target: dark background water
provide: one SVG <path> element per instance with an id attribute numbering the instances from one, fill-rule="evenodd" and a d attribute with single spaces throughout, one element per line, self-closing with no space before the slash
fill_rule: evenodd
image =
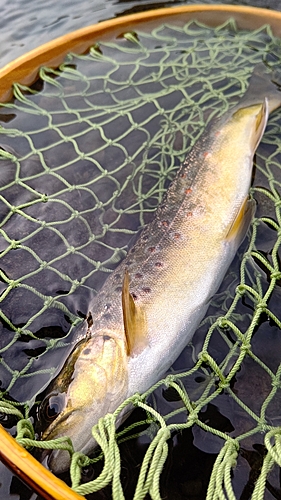
<path id="1" fill-rule="evenodd" d="M 48 0 L 44 2 L 40 0 L 33 0 L 29 2 L 22 0 L 1 0 L 0 5 L 1 9 L 0 24 L 0 65 L 3 66 L 23 54 L 57 37 L 92 24 L 118 16 L 164 7 L 193 4 L 221 4 L 244 5 L 281 10 L 281 2 L 277 0 L 233 0 L 214 2 L 210 0 L 199 2 L 194 1 L 184 2 L 176 1 L 158 2 L 154 0 L 108 0 L 104 1 L 98 0 L 81 0 L 77 2 L 66 0 Z"/>

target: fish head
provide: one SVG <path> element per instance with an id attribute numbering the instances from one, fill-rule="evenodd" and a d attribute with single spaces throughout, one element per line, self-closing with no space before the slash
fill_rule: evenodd
<path id="1" fill-rule="evenodd" d="M 116 332 L 107 330 L 96 334 L 91 338 L 79 344 L 70 355 L 58 376 L 52 383 L 39 408 L 39 419 L 41 427 L 46 429 L 42 435 L 42 440 L 51 440 L 67 436 L 71 438 L 74 450 L 84 453 L 88 453 L 94 449 L 96 444 L 92 436 L 91 430 L 98 420 L 109 412 L 113 412 L 126 397 L 128 384 L 127 377 L 127 358 L 126 349 Z M 48 458 L 48 466 L 54 473 L 62 473 L 70 467 L 70 456 L 67 451 L 59 450 L 53 450 Z"/>
<path id="2" fill-rule="evenodd" d="M 269 103 L 267 98 L 265 97 L 263 101 L 249 106 L 241 107 L 233 113 L 234 122 L 240 126 L 240 130 L 243 129 L 245 130 L 245 136 L 247 138 L 251 153 L 251 156 L 253 156 L 264 133 L 267 124 L 269 112 Z M 251 170 L 252 168 L 252 163 L 249 163 Z M 239 135 L 239 129 L 237 126 L 237 132 Z M 233 134 L 231 139 L 233 140 Z"/>

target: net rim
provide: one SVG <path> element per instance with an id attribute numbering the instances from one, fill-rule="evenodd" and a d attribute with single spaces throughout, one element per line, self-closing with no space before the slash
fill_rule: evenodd
<path id="1" fill-rule="evenodd" d="M 0 456 L 1 460 L 18 476 L 38 493 L 48 500 L 82 500 L 84 497 L 74 491 L 70 488 L 61 480 L 55 476 L 40 463 L 26 450 L 20 445 L 16 441 L 0 424 L 0 442 L 1 440 Z"/>
<path id="2" fill-rule="evenodd" d="M 35 81 L 42 66 L 57 68 L 63 61 L 67 53 L 74 51 L 79 54 L 86 52 L 90 46 L 98 41 L 122 34 L 122 30 L 130 31 L 140 27 L 144 29 L 149 28 L 151 23 L 159 22 L 163 18 L 172 18 L 183 24 L 193 19 L 212 27 L 215 27 L 225 22 L 231 17 L 235 20 L 239 29 L 257 29 L 265 24 L 269 24 L 274 35 L 281 38 L 281 12 L 254 7 L 225 5 L 221 4 L 211 5 L 198 4 L 193 5 L 155 9 L 146 12 L 136 13 L 108 20 L 76 30 L 57 38 L 38 47 L 17 58 L 0 69 L 0 102 L 8 102 L 12 97 L 13 83 L 30 85 Z"/>

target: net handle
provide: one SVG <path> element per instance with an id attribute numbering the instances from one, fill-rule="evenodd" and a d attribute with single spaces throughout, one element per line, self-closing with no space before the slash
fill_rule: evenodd
<path id="1" fill-rule="evenodd" d="M 270 25 L 274 36 L 281 37 L 281 12 L 252 7 L 225 5 L 191 5 L 169 8 L 163 8 L 120 17 L 106 21 L 74 31 L 45 44 L 27 53 L 0 69 L 0 102 L 6 102 L 12 98 L 12 87 L 15 82 L 30 86 L 36 79 L 41 66 L 57 67 L 62 63 L 67 53 L 74 51 L 78 54 L 85 53 L 90 46 L 99 41 L 118 36 L 127 31 L 139 29 L 150 30 L 161 18 L 168 22 L 171 18 L 180 26 L 192 19 L 199 21 L 211 27 L 215 27 L 225 22 L 230 18 L 234 19 L 239 29 L 256 29 L 266 24 Z"/>
<path id="2" fill-rule="evenodd" d="M 28 451 L 18 444 L 16 440 L 5 430 L 0 423 L 0 460 L 16 475 L 46 500 L 82 500 L 85 498 L 75 492 L 71 489 L 62 481 L 55 476 L 33 457 Z"/>

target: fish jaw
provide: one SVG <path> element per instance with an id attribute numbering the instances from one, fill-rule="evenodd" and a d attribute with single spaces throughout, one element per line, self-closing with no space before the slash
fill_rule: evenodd
<path id="1" fill-rule="evenodd" d="M 114 411 L 126 397 L 128 382 L 126 344 L 116 336 L 116 332 L 106 330 L 97 333 L 85 343 L 82 350 L 80 346 L 78 356 L 75 349 L 41 405 L 41 421 L 46 419 L 46 408 L 48 412 L 48 405 L 52 405 L 52 398 L 60 398 L 63 407 L 58 409 L 58 414 L 43 433 L 42 440 L 50 440 L 65 436 L 71 437 L 74 449 L 84 453 L 88 453 L 95 448 L 95 442 L 91 434 L 91 429 L 106 413 Z M 70 457 L 67 451 L 60 450 L 53 450 L 48 459 L 48 466 L 55 473 L 63 473 L 70 465 Z M 68 366 L 72 364 L 72 358 L 74 358 L 74 370 L 69 374 L 69 381 L 64 380 Z M 63 392 L 66 385 L 68 390 Z M 63 379 L 63 386 L 60 383 Z"/>

